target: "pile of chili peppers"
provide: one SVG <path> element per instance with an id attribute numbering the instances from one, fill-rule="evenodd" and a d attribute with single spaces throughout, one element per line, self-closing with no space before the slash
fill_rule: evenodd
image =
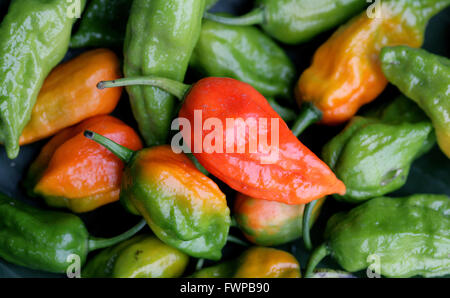
<path id="1" fill-rule="evenodd" d="M 421 49 L 429 19 L 450 6 L 450 0 L 384 0 L 375 7 L 365 1 L 295 0 L 256 0 L 251 12 L 237 16 L 210 10 L 218 0 L 104 0 L 78 1 L 79 21 L 70 1 L 46 0 L 12 0 L 0 24 L 0 142 L 10 160 L 19 157 L 20 147 L 43 140 L 41 150 L 24 175 L 21 186 L 38 207 L 0 193 L 0 258 L 10 263 L 47 272 L 68 273 L 71 255 L 80 255 L 81 277 L 299 278 L 303 277 L 348 277 L 371 266 L 371 257 L 379 256 L 380 274 L 385 277 L 442 276 L 450 274 L 450 197 L 445 194 L 412 194 L 398 198 L 387 196 L 405 185 L 414 162 L 436 146 L 450 159 L 450 60 Z M 137 225 L 114 232 L 115 238 L 98 238 L 89 234 L 83 216 L 115 203 L 123 214 L 134 218 Z M 329 38 L 317 48 L 307 69 L 298 69 L 281 44 L 301 45 L 329 31 Z M 334 126 L 342 124 L 346 126 L 327 141 L 318 155 L 298 140 L 309 125 Z M 310 229 L 329 200 L 348 206 L 348 211 L 334 214 L 328 221 L 320 246 L 311 240 Z M 295 253 L 283 246 L 303 238 L 305 250 L 313 250 L 306 268 L 301 268 Z M 330 254 L 345 272 L 315 267 Z M 378 99 L 389 83 L 397 87 L 399 94 L 391 99 Z M 237 246 L 240 253 L 224 257 L 225 247 Z M 122 116 L 130 105 L 135 123 Z M 373 101 L 384 103 L 360 109 Z M 92 257 L 88 252 L 103 249 Z"/>

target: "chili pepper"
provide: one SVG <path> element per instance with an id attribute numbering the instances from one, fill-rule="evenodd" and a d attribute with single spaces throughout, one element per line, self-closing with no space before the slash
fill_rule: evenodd
<path id="1" fill-rule="evenodd" d="M 126 26 L 122 25 L 126 23 L 129 15 L 132 2 L 131 0 L 92 0 L 88 5 L 82 18 L 78 31 L 73 35 L 69 46 L 73 48 L 88 47 L 105 47 L 123 44 Z"/>
<path id="2" fill-rule="evenodd" d="M 102 251 L 86 264 L 82 272 L 82 278 L 173 278 L 180 277 L 183 273 L 189 261 L 189 257 L 185 254 L 176 249 L 165 244 L 155 237 L 146 235 L 138 235 L 113 247 L 110 247 Z"/>
<path id="3" fill-rule="evenodd" d="M 108 139 L 90 131 L 86 131 L 85 136 L 101 144 L 110 150 L 125 162 L 126 166 L 124 171 L 120 197 L 122 202 L 130 212 L 142 215 L 158 238 L 168 245 L 172 246 L 193 257 L 217 260 L 221 258 L 221 250 L 226 243 L 230 222 L 229 211 L 225 196 L 214 182 L 198 170 L 186 155 L 174 153 L 170 146 L 166 145 L 149 148 L 138 151 L 132 151 Z"/>
<path id="4" fill-rule="evenodd" d="M 122 171 L 124 166 L 121 160 L 101 146 L 84 138 L 83 134 L 84 130 L 89 129 L 105 135 L 129 148 L 137 150 L 143 147 L 138 135 L 133 129 L 114 117 L 108 116 L 98 116 L 86 120 L 74 127 L 68 128 L 62 131 L 54 137 L 44 146 L 39 155 L 30 168 L 24 183 L 30 195 L 43 197 L 48 205 L 55 207 L 66 207 L 75 212 L 85 212 L 93 210 L 103 205 L 119 200 L 120 187 Z"/>
<path id="5" fill-rule="evenodd" d="M 287 98 L 291 98 L 291 93 L 295 72 L 294 66 L 282 48 L 281 48 L 270 38 L 255 27 L 243 26 L 230 26 L 211 21 L 204 20 L 202 26 L 201 34 L 190 61 L 190 65 L 198 71 L 207 76 L 224 77 L 230 77 L 240 80 L 249 84 L 266 96 L 273 96 Z"/>
<path id="6" fill-rule="evenodd" d="M 282 42 L 289 44 L 296 44 L 308 41 L 320 33 L 332 28 L 338 25 L 363 9 L 366 5 L 365 1 L 355 0 L 333 0 L 279 0 L 275 1 L 269 0 L 256 0 L 255 9 L 245 15 L 238 17 L 228 17 L 210 13 L 205 13 L 205 18 L 226 24 L 233 25 L 252 25 L 259 24 L 272 37 Z"/>
<path id="7" fill-rule="evenodd" d="M 117 79 L 120 75 L 118 57 L 112 52 L 105 49 L 98 49 L 83 53 L 76 58 L 58 66 L 47 77 L 41 89 L 32 112 L 30 120 L 25 127 L 19 141 L 20 145 L 32 143 L 55 134 L 65 128 L 97 115 L 108 114 L 114 110 L 121 96 L 121 89 L 112 90 L 98 90 L 95 84 L 104 79 Z"/>
<path id="8" fill-rule="evenodd" d="M 65 274 L 67 268 L 71 265 L 70 255 L 77 255 L 80 259 L 80 265 L 84 265 L 88 253 L 94 250 L 110 246 L 130 238 L 145 226 L 145 221 L 143 220 L 125 233 L 109 239 L 97 238 L 90 236 L 84 224 L 80 218 L 72 214 L 52 211 L 42 210 L 0 194 L 0 257 L 9 262 L 33 269 Z"/>
<path id="9" fill-rule="evenodd" d="M 183 128 L 181 132 L 185 143 L 205 169 L 237 191 L 256 198 L 276 201 L 288 204 L 303 204 L 334 193 L 345 194 L 345 186 L 322 161 L 301 143 L 261 94 L 248 84 L 229 78 L 205 78 L 191 86 L 167 79 L 154 77 L 140 77 L 120 79 L 108 82 L 99 82 L 99 89 L 119 86 L 140 85 L 156 86 L 170 92 L 183 101 L 178 117 L 194 124 Z M 242 119 L 249 131 L 239 136 L 240 124 L 235 121 L 224 130 L 207 128 L 209 119 L 217 119 L 224 128 L 228 119 Z M 258 120 L 265 129 L 258 129 Z M 201 132 L 195 132 L 197 126 L 201 127 Z M 265 148 L 260 150 L 266 140 Z M 258 138 L 259 148 L 255 143 Z M 249 136 L 252 130 L 255 135 Z"/>
<path id="10" fill-rule="evenodd" d="M 450 209 L 450 199 L 447 195 L 418 194 L 407 197 L 399 198 L 379 197 L 366 202 L 358 206 L 347 213 L 338 213 L 329 219 L 325 233 L 325 243 L 318 247 L 311 256 L 306 271 L 306 277 L 310 277 L 314 268 L 325 256 L 330 255 L 348 272 L 355 272 L 366 268 L 376 260 L 381 269 L 379 273 L 384 276 L 391 277 L 409 277 L 418 275 L 428 277 L 444 275 L 450 273 L 450 237 L 449 232 L 450 220 L 448 216 Z"/>
<path id="11" fill-rule="evenodd" d="M 5 144 L 7 154 L 10 159 L 17 158 L 19 151 L 19 139 L 22 132 L 29 119 L 39 91 L 46 76 L 62 59 L 67 52 L 72 26 L 75 20 L 69 16 L 68 12 L 73 4 L 67 1 L 51 0 L 13 0 L 10 5 L 7 14 L 0 25 L 0 133 L 1 131 L 0 142 Z M 78 1 L 80 10 L 84 8 L 85 0 Z"/>
<path id="12" fill-rule="evenodd" d="M 387 81 L 382 72 L 379 59 L 379 53 L 383 46 L 405 44 L 415 47 L 420 47 L 423 42 L 424 33 L 428 20 L 435 14 L 450 4 L 450 0 L 393 0 L 391 1 L 380 1 L 379 7 L 377 11 L 381 17 L 370 18 L 365 11 L 341 27 L 318 49 L 314 55 L 312 64 L 301 76 L 295 89 L 297 102 L 302 105 L 303 113 L 310 119 L 298 119 L 299 123 L 305 122 L 303 126 L 321 120 L 322 124 L 332 125 L 342 123 L 350 119 L 358 110 L 361 106 L 374 100 L 383 90 L 387 86 Z"/>
<path id="13" fill-rule="evenodd" d="M 302 235 L 302 219 L 305 205 L 289 205 L 273 201 L 263 200 L 249 197 L 239 193 L 236 198 L 234 205 L 234 212 L 237 226 L 243 233 L 246 238 L 251 242 L 257 245 L 264 246 L 272 246 L 284 244 L 301 237 Z M 314 209 L 313 214 L 313 219 L 317 218 L 317 216 L 324 199 L 319 199 L 317 204 Z M 314 222 L 310 220 L 310 225 Z"/>
<path id="14" fill-rule="evenodd" d="M 355 278 L 357 277 L 345 271 L 326 269 L 316 269 L 312 274 L 310 277 L 311 278 Z"/>
<path id="15" fill-rule="evenodd" d="M 429 53 L 424 50 L 411 48 L 402 46 L 402 47 L 383 48 L 381 56 L 382 69 L 388 80 L 399 88 L 402 92 L 419 105 L 430 118 L 436 131 L 437 139 L 439 145 L 442 151 L 450 158 L 450 104 L 449 97 L 450 75 L 450 60 L 446 58 Z"/>
<path id="16" fill-rule="evenodd" d="M 204 0 L 134 0 L 132 6 L 128 22 L 124 48 L 124 71 L 125 77 L 131 77 L 147 75 L 158 75 L 179 81 L 183 81 L 192 53 L 200 35 L 202 18 L 205 6 Z M 138 123 L 140 131 L 145 141 L 148 146 L 166 144 L 172 119 L 175 114 L 175 98 L 167 92 L 153 87 L 131 86 L 127 88 L 133 112 Z"/>

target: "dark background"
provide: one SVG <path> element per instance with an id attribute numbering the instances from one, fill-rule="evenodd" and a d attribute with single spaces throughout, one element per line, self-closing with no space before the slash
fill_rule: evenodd
<path id="1" fill-rule="evenodd" d="M 450 195 L 450 161 L 440 151 L 436 145 L 430 152 L 414 162 L 406 185 L 391 195 L 400 196 L 416 193 L 437 193 Z M 48 208 L 41 200 L 27 198 L 21 186 L 21 181 L 28 167 L 47 140 L 22 147 L 19 157 L 14 160 L 9 160 L 6 155 L 4 149 L 0 146 L 0 192 L 42 207 Z M 125 212 L 118 202 L 100 208 L 92 212 L 81 215 L 92 235 L 100 237 L 106 237 L 113 236 L 127 229 L 137 222 L 138 218 Z M 424 48 L 434 53 L 449 57 L 450 51 L 450 7 L 431 20 L 427 29 Z M 283 46 L 297 67 L 298 74 L 308 67 L 313 53 L 331 34 L 334 29 L 318 36 L 306 44 L 295 46 Z M 328 127 L 312 126 L 300 138 L 302 142 L 318 154 L 325 143 L 342 129 L 342 127 Z M 353 206 L 336 202 L 333 198 L 329 198 L 324 205 L 322 212 L 312 232 L 313 243 L 319 244 L 324 227 L 328 218 L 334 213 L 341 210 L 347 210 Z M 63 276 L 36 271 L 10 264 L 0 259 L 0 277 L 63 277 Z M 238 14 L 242 14 L 250 10 L 253 2 L 248 0 L 222 0 L 211 10 Z M 309 253 L 303 248 L 302 239 L 298 240 L 280 247 L 294 254 L 299 260 L 303 269 L 305 268 Z M 127 96 L 124 91 L 123 97 L 113 114 L 136 128 L 129 106 Z M 377 105 L 392 98 L 399 92 L 391 85 L 376 101 L 368 106 Z M 235 244 L 228 244 L 224 250 L 224 259 L 234 257 L 243 249 Z M 226 193 L 231 207 L 234 192 L 222 183 L 217 181 L 222 190 Z M 6 13 L 10 0 L 0 0 L 0 22 Z M 319 267 L 340 268 L 335 262 L 328 257 Z M 70 50 L 66 56 L 65 60 L 77 55 L 84 50 Z M 188 72 L 186 82 L 195 82 L 198 78 L 194 73 Z M 195 261 L 192 257 L 187 273 L 192 272 Z M 242 237 L 239 231 L 232 227 L 231 234 Z M 120 48 L 115 51 L 121 56 Z M 357 274 L 364 277 L 364 271 Z"/>

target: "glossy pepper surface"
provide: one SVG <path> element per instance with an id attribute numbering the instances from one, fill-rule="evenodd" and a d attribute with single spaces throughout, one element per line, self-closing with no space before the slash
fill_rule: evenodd
<path id="1" fill-rule="evenodd" d="M 346 213 L 338 213 L 329 219 L 325 233 L 325 243 L 316 249 L 312 255 L 307 266 L 306 277 L 310 276 L 315 266 L 327 255 L 331 255 L 346 271 L 354 272 L 368 268 L 376 257 L 380 266 L 380 274 L 387 277 L 410 277 L 419 275 L 426 277 L 440 276 L 450 273 L 450 233 L 448 228 L 450 224 L 449 214 L 450 210 L 450 198 L 444 195 L 418 194 L 407 197 L 399 198 L 379 197 L 366 202 Z"/>
<path id="2" fill-rule="evenodd" d="M 132 6 L 127 27 L 124 49 L 124 77 L 131 77 L 147 75 L 163 76 L 178 81 L 183 81 L 192 53 L 200 35 L 202 18 L 205 6 L 204 0 L 189 0 L 185 1 L 173 0 L 134 0 Z M 148 146 L 165 144 L 169 133 L 172 119 L 175 115 L 175 109 L 176 99 L 170 94 L 160 89 L 147 86 L 131 86 L 127 88 L 130 99 L 133 113 L 145 142 Z"/>
<path id="3" fill-rule="evenodd" d="M 355 0 L 275 0 L 257 0 L 255 4 L 255 9 L 249 13 L 240 17 L 225 17 L 213 14 L 206 14 L 207 18 L 228 24 L 241 25 L 249 25 L 260 24 L 267 33 L 279 41 L 289 44 L 295 44 L 307 41 L 320 33 L 332 28 L 338 25 L 363 9 L 366 4 L 365 1 Z"/>
<path id="4" fill-rule="evenodd" d="M 263 200 L 252 198 L 242 194 L 238 194 L 234 204 L 234 214 L 238 227 L 249 241 L 257 245 L 264 246 L 272 246 L 279 245 L 290 242 L 302 236 L 302 219 L 305 205 L 290 205 L 274 201 Z M 319 199 L 313 210 L 313 218 L 314 220 L 317 216 L 324 199 Z"/>
<path id="5" fill-rule="evenodd" d="M 369 17 L 366 11 L 362 13 L 338 29 L 314 54 L 312 64 L 301 76 L 296 87 L 296 98 L 299 105 L 310 103 L 321 112 L 321 122 L 325 124 L 338 124 L 349 120 L 358 110 L 361 106 L 373 100 L 383 91 L 387 84 L 387 80 L 381 70 L 379 56 L 382 46 L 407 45 L 414 47 L 420 47 L 423 42 L 424 33 L 428 20 L 435 14 L 450 4 L 450 0 L 393 0 L 391 1 L 380 1 L 380 6 L 376 11 L 381 17 Z"/>
<path id="6" fill-rule="evenodd" d="M 0 133 L 1 131 L 0 142 L 5 145 L 8 157 L 12 159 L 17 158 L 19 151 L 19 138 L 25 126 L 29 120 L 40 89 L 47 75 L 62 59 L 67 52 L 72 26 L 76 19 L 70 17 L 68 12 L 73 3 L 67 1 L 51 0 L 13 0 L 10 5 L 7 14 L 0 25 Z M 78 1 L 81 11 L 84 7 L 85 0 Z"/>
<path id="7" fill-rule="evenodd" d="M 207 171 L 227 184 L 234 189 L 251 197 L 282 202 L 288 204 L 303 204 L 334 193 L 345 194 L 345 186 L 323 162 L 300 142 L 264 97 L 249 84 L 230 78 L 218 78 L 212 77 L 203 79 L 191 86 L 164 78 L 152 77 L 139 77 L 99 83 L 99 88 L 133 85 L 144 85 L 157 86 L 176 95 L 183 103 L 179 113 L 181 131 L 171 142 L 176 143 L 176 137 L 184 140 L 183 148 L 191 151 L 200 163 Z"/>
<path id="8" fill-rule="evenodd" d="M 342 196 L 336 195 L 337 198 L 348 202 L 359 202 L 389 193 L 402 187 L 406 183 L 412 162 L 428 150 L 435 144 L 433 130 L 431 123 L 418 107 L 406 97 L 400 97 L 383 111 L 380 118 L 361 117 L 357 116 L 352 119 L 344 130 L 325 145 L 322 156 L 324 160 L 334 171 L 339 179 L 343 181 L 347 189 L 346 194 Z"/>
<path id="9" fill-rule="evenodd" d="M 436 132 L 438 143 L 442 151 L 450 158 L 450 102 L 449 98 L 450 94 L 450 60 L 446 58 L 429 53 L 424 50 L 402 46 L 398 47 L 383 48 L 381 55 L 382 67 L 384 73 L 390 82 L 397 86 L 402 92 L 419 105 L 430 118 L 432 122 Z"/>
<path id="10" fill-rule="evenodd" d="M 32 163 L 25 180 L 25 184 L 30 194 L 39 196 L 44 198 L 48 205 L 56 207 L 66 207 L 75 212 L 84 212 L 91 211 L 103 205 L 119 200 L 121 179 L 124 166 L 123 162 L 108 150 L 84 137 L 83 132 L 87 129 L 100 133 L 128 148 L 135 150 L 142 149 L 142 144 L 136 132 L 120 120 L 110 116 L 98 116 L 86 120 L 74 127 L 68 128 L 62 131 L 50 140 L 42 149 L 36 160 Z"/>
<path id="11" fill-rule="evenodd" d="M 146 235 L 138 235 L 113 247 L 107 248 L 90 260 L 83 269 L 82 274 L 82 278 L 176 278 L 182 275 L 189 261 L 189 257 L 185 254 L 176 249 L 165 244 L 155 237 Z"/>
<path id="12" fill-rule="evenodd" d="M 25 127 L 20 138 L 20 145 L 32 143 L 55 134 L 65 128 L 76 124 L 88 118 L 99 115 L 108 114 L 114 110 L 121 96 L 121 89 L 99 90 L 96 86 L 98 82 L 107 78 L 114 80 L 120 76 L 119 61 L 117 57 L 112 51 L 105 49 L 98 49 L 86 52 L 75 58 L 56 67 L 45 80 L 32 111 L 30 120 Z"/>
<path id="13" fill-rule="evenodd" d="M 88 4 L 82 17 L 78 31 L 73 35 L 69 46 L 73 48 L 88 47 L 104 47 L 115 46 L 123 44 L 127 22 L 133 0 L 92 0 Z"/>
<path id="14" fill-rule="evenodd" d="M 301 276 L 299 263 L 294 256 L 284 251 L 272 248 L 258 247 L 251 247 L 234 260 L 224 262 L 217 265 L 199 270 L 189 277 L 200 278 L 300 278 Z"/>
<path id="15" fill-rule="evenodd" d="M 131 237 L 146 225 L 144 220 L 126 232 L 116 237 L 109 239 L 103 239 L 90 236 L 82 220 L 73 214 L 38 209 L 34 207 L 0 194 L 0 257 L 6 261 L 33 269 L 64 274 L 72 262 L 69 255 L 79 255 L 81 266 L 85 263 L 88 252 L 116 244 Z"/>
<path id="16" fill-rule="evenodd" d="M 290 98 L 294 77 L 296 72 L 292 63 L 282 48 L 279 47 L 273 40 L 258 29 L 250 26 L 232 26 L 219 23 L 212 21 L 204 20 L 202 26 L 200 38 L 194 50 L 190 63 L 192 67 L 206 76 L 223 77 L 231 77 L 247 83 L 251 85 L 261 93 L 266 96 Z"/>
<path id="17" fill-rule="evenodd" d="M 221 250 L 226 243 L 230 222 L 229 209 L 224 195 L 213 181 L 198 170 L 192 161 L 184 154 L 176 154 L 169 145 L 157 146 L 134 152 L 92 132 L 85 132 L 86 136 L 100 143 L 118 155 L 127 164 L 123 175 L 120 197 L 123 204 L 133 213 L 142 215 L 158 238 L 167 244 L 174 247 L 187 254 L 194 257 L 216 260 L 221 259 Z"/>

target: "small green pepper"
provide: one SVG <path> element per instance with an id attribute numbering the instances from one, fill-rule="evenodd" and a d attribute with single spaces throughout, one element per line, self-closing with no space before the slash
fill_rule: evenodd
<path id="1" fill-rule="evenodd" d="M 226 24 L 235 25 L 251 25 L 260 24 L 267 33 L 279 41 L 289 44 L 295 44 L 308 41 L 315 36 L 340 24 L 362 10 L 367 5 L 365 1 L 357 0 L 273 0 L 257 0 L 255 4 L 255 9 L 247 14 L 239 17 L 226 17 L 209 13 L 204 14 L 206 18 Z"/>
<path id="2" fill-rule="evenodd" d="M 385 75 L 391 83 L 395 85 L 407 96 L 419 105 L 430 118 L 435 129 L 438 143 L 442 151 L 450 158 L 450 59 L 429 53 L 422 49 L 415 49 L 405 46 L 383 48 L 381 55 L 382 68 Z"/>
<path id="3" fill-rule="evenodd" d="M 190 63 L 192 67 L 206 76 L 221 77 L 231 77 L 247 83 L 251 85 L 261 93 L 266 96 L 271 96 L 287 98 L 292 98 L 292 90 L 296 73 L 294 66 L 282 48 L 281 48 L 270 38 L 258 29 L 254 27 L 244 26 L 233 26 L 222 24 L 212 21 L 204 20 L 202 26 L 200 38 L 194 50 Z"/>
<path id="4" fill-rule="evenodd" d="M 155 237 L 146 235 L 138 235 L 113 247 L 108 248 L 99 253 L 91 260 L 87 263 L 82 272 L 82 278 L 173 278 L 180 277 L 183 273 L 189 261 L 189 257 L 180 251 L 165 244 Z"/>
<path id="5" fill-rule="evenodd" d="M 64 274 L 71 263 L 70 255 L 77 255 L 80 259 L 81 266 L 85 263 L 88 252 L 113 245 L 131 237 L 145 226 L 144 220 L 123 234 L 110 239 L 95 238 L 90 236 L 84 224 L 80 218 L 72 214 L 60 212 L 41 210 L 34 207 L 0 194 L 0 257 L 12 263 L 34 269 Z"/>
<path id="6" fill-rule="evenodd" d="M 310 277 L 315 267 L 325 256 L 330 255 L 348 272 L 355 272 L 366 268 L 372 265 L 380 269 L 378 273 L 387 277 L 408 277 L 420 275 L 426 277 L 441 276 L 450 273 L 450 217 L 450 199 L 447 195 L 418 194 L 407 197 L 399 198 L 379 197 L 366 202 L 358 206 L 347 213 L 338 213 L 329 219 L 325 233 L 325 243 L 318 247 L 311 256 L 307 266 L 306 277 Z"/>
<path id="7" fill-rule="evenodd" d="M 123 24 L 126 24 L 129 14 L 132 2 L 132 0 L 92 0 L 88 5 L 83 16 L 78 30 L 72 37 L 70 44 L 71 48 L 92 47 L 104 47 L 121 45 L 124 40 L 126 26 Z"/>
<path id="8" fill-rule="evenodd" d="M 10 159 L 17 158 L 19 151 L 19 139 L 25 126 L 29 120 L 39 92 L 47 75 L 63 58 L 68 48 L 72 26 L 76 19 L 76 15 L 71 16 L 72 8 L 76 12 L 73 1 L 49 0 L 13 0 L 10 5 L 7 14 L 0 25 L 0 143 L 5 144 L 7 154 Z M 85 0 L 78 1 L 80 13 L 84 8 Z"/>
<path id="9" fill-rule="evenodd" d="M 253 247 L 248 249 L 236 259 L 224 262 L 217 265 L 202 269 L 189 276 L 195 278 L 300 278 L 301 276 L 299 263 L 293 255 L 284 251 L 272 248 L 260 247 Z"/>
<path id="10" fill-rule="evenodd" d="M 374 118 L 355 116 L 344 130 L 325 145 L 322 156 L 324 160 L 334 171 L 339 179 L 343 181 L 347 188 L 346 194 L 342 196 L 336 194 L 335 198 L 350 202 L 360 202 L 375 197 L 383 195 L 398 189 L 405 184 L 412 162 L 425 152 L 429 150 L 434 143 L 431 123 L 415 104 L 403 97 L 399 97 L 389 106 L 383 112 L 380 118 Z M 409 109 L 408 113 L 402 112 Z"/>

